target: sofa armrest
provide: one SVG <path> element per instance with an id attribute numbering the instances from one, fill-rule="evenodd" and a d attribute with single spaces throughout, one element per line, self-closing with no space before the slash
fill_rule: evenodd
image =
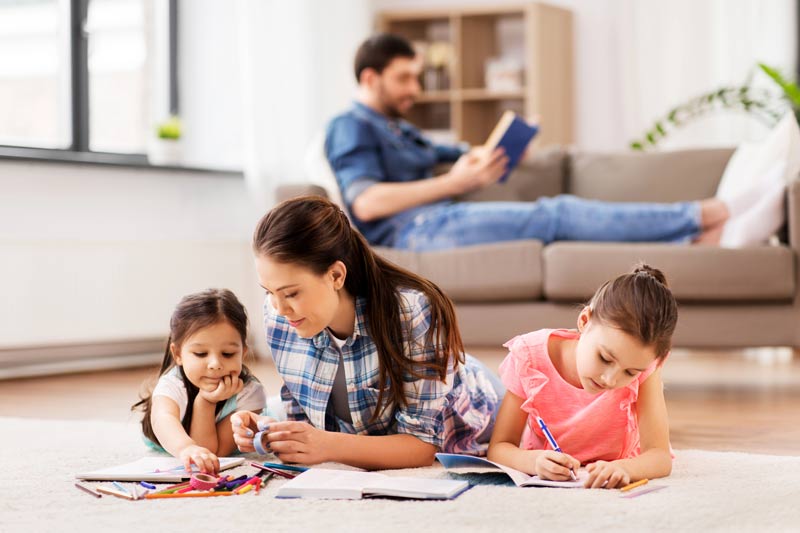
<path id="1" fill-rule="evenodd" d="M 302 196 L 321 196 L 327 198 L 328 196 L 324 188 L 316 185 L 306 184 L 289 184 L 276 187 L 276 201 L 281 202 L 285 200 Z"/>
<path id="2" fill-rule="evenodd" d="M 800 179 L 796 179 L 789 183 L 787 195 L 787 224 L 788 236 L 787 240 L 791 248 L 797 252 L 800 252 Z"/>

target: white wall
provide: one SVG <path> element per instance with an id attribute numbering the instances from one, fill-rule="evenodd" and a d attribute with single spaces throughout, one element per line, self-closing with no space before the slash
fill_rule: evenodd
<path id="1" fill-rule="evenodd" d="M 260 213 L 253 208 L 241 177 L 67 164 L 1 162 L 0 167 L 0 294 L 0 347 L 127 339 L 166 335 L 170 313 L 181 296 L 212 286 L 232 288 L 247 306 L 255 332 L 260 330 L 260 297 L 249 249 L 249 239 Z"/>
<path id="2" fill-rule="evenodd" d="M 182 121 L 185 158 L 187 164 L 205 167 L 243 170 L 243 120 L 241 98 L 241 56 L 237 34 L 236 12 L 231 3 L 211 0 L 193 0 L 179 2 L 179 64 L 180 114 Z"/>

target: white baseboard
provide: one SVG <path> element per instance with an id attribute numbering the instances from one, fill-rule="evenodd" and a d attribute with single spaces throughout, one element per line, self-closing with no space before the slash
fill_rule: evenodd
<path id="1" fill-rule="evenodd" d="M 111 342 L 38 346 L 0 349 L 0 380 L 57 374 L 82 372 L 157 365 L 163 357 L 164 338 L 153 338 L 137 340 L 123 340 Z"/>

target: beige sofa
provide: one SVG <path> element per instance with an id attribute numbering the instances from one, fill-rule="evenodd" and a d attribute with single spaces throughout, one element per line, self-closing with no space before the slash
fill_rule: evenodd
<path id="1" fill-rule="evenodd" d="M 679 324 L 674 338 L 676 347 L 800 346 L 800 279 L 797 259 L 800 248 L 800 181 L 794 181 L 788 189 L 788 223 L 779 245 L 735 249 L 669 244 L 558 242 L 546 246 L 535 240 L 498 243 L 437 252 L 417 253 L 376 247 L 383 256 L 436 282 L 455 301 L 462 335 L 468 345 L 499 345 L 517 334 L 545 327 L 573 327 L 580 307 L 602 282 L 628 270 L 640 259 L 665 271 L 680 305 Z M 554 148 L 538 153 L 534 160 L 519 167 L 505 184 L 494 186 L 463 198 L 470 201 L 505 200 L 529 201 L 562 193 L 603 200 L 668 202 L 700 199 L 713 196 L 732 149 L 714 149 L 653 153 L 587 154 Z M 278 195 L 283 198 L 304 194 L 326 194 L 319 186 L 281 186 Z"/>

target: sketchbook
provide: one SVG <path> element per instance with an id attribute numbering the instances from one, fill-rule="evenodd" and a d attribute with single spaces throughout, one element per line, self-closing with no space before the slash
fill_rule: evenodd
<path id="1" fill-rule="evenodd" d="M 304 472 L 280 487 L 275 497 L 282 498 L 353 499 L 380 497 L 441 500 L 454 498 L 469 487 L 469 482 L 456 480 L 407 477 L 395 477 L 373 472 L 313 468 Z"/>
<path id="2" fill-rule="evenodd" d="M 84 473 L 76 474 L 75 478 L 85 480 L 120 481 L 177 482 L 185 480 L 198 471 L 193 464 L 193 472 L 186 472 L 181 460 L 171 457 L 144 457 L 136 461 L 120 465 Z M 219 457 L 220 470 L 226 470 L 244 463 L 245 457 Z"/>
<path id="3" fill-rule="evenodd" d="M 535 475 L 532 476 L 512 468 L 479 457 L 457 454 L 437 453 L 436 457 L 443 466 L 450 472 L 457 474 L 490 473 L 506 473 L 518 487 L 524 487 L 539 486 L 565 488 L 582 488 L 585 481 L 588 477 L 588 471 L 581 469 L 576 472 L 577 481 L 555 481 L 542 479 Z"/>

